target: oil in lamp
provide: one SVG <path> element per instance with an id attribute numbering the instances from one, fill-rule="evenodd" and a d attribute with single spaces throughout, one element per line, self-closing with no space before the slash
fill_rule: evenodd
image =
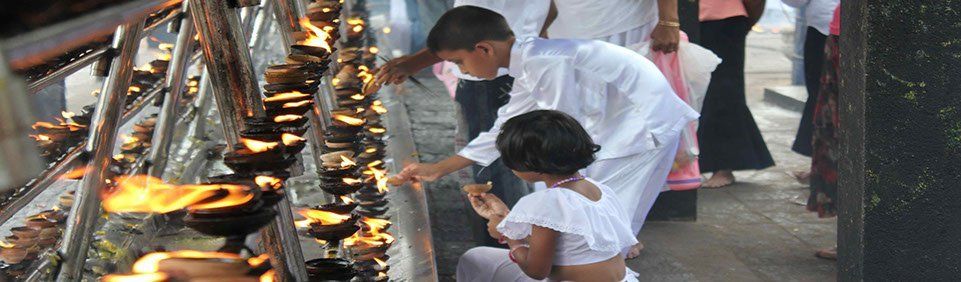
<path id="1" fill-rule="evenodd" d="M 325 204 L 315 207 L 316 210 L 335 213 L 340 214 L 348 214 L 352 212 L 359 204 L 348 196 L 340 196 L 338 201 L 335 201 L 331 203 Z"/>
<path id="2" fill-rule="evenodd" d="M 237 173 L 245 175 L 253 175 L 258 172 L 283 171 L 290 167 L 296 160 L 294 155 L 286 153 L 282 142 L 269 142 L 245 138 L 241 138 L 241 143 L 237 145 L 233 151 L 229 152 L 224 155 L 224 164 L 226 165 Z"/>

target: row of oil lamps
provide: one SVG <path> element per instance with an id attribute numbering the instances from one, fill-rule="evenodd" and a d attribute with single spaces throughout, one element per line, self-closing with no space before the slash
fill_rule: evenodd
<path id="1" fill-rule="evenodd" d="M 74 200 L 73 191 L 68 191 L 58 197 L 58 204 L 52 208 L 27 217 L 24 225 L 11 228 L 11 235 L 6 236 L 0 243 L 0 258 L 3 262 L 0 266 L 4 277 L 16 277 L 22 274 L 32 262 L 38 259 L 38 255 L 57 244 L 62 234 L 63 223 Z M 84 106 L 82 113 L 62 112 L 60 117 L 54 117 L 55 122 L 38 121 L 31 126 L 36 133 L 29 135 L 36 141 L 42 156 L 51 164 L 60 160 L 66 152 L 83 142 L 87 135 L 89 126 L 94 109 L 93 105 Z M 133 125 L 133 133 L 121 135 L 122 141 L 120 153 L 114 156 L 111 162 L 109 173 L 114 176 L 121 175 L 129 172 L 134 164 L 150 147 L 157 115 L 150 115 Z M 161 45 L 163 51 L 158 58 L 134 70 L 133 80 L 128 92 L 128 109 L 136 102 L 140 101 L 146 89 L 158 87 L 165 74 L 169 59 L 170 45 Z M 89 167 L 83 165 L 59 177 L 62 179 L 81 179 Z M 192 97 L 197 93 L 198 77 L 194 76 L 188 79 L 186 97 Z"/>
<path id="2" fill-rule="evenodd" d="M 300 20 L 304 31 L 295 35 L 299 44 L 292 46 L 285 64 L 270 66 L 265 73 L 265 118 L 252 118 L 245 121 L 247 129 L 240 133 L 242 142 L 224 155 L 224 162 L 235 173 L 211 178 L 210 183 L 190 185 L 172 185 L 148 176 L 130 176 L 115 181 L 116 186 L 104 196 L 103 207 L 107 212 L 181 214 L 187 226 L 204 234 L 226 238 L 226 244 L 217 252 L 184 251 L 151 253 L 139 259 L 130 274 L 104 276 L 103 281 L 192 281 L 206 279 L 221 281 L 269 281 L 274 277 L 265 256 L 257 256 L 244 245 L 245 237 L 273 221 L 277 211 L 272 208 L 283 196 L 288 170 L 306 144 L 303 136 L 307 131 L 306 114 L 312 107 L 322 76 L 326 71 L 334 50 L 331 45 L 338 40 L 341 2 L 319 1 L 310 4 L 308 17 Z M 344 48 L 337 53 L 339 61 L 343 66 L 333 80 L 336 91 L 337 107 L 332 114 L 333 122 L 326 130 L 320 174 L 322 190 L 337 197 L 339 201 L 298 211 L 306 219 L 296 222 L 308 235 L 328 246 L 328 256 L 306 261 L 310 281 L 386 281 L 388 268 L 386 251 L 395 240 L 386 230 L 391 226 L 387 215 L 387 172 L 384 164 L 385 132 L 379 117 L 387 111 L 375 96 L 362 93 L 364 83 L 370 81 L 376 49 L 364 46 L 365 22 L 358 17 L 347 20 L 347 39 L 340 42 Z M 254 257 L 244 260 L 239 254 L 246 250 Z M 339 242 L 343 242 L 344 252 L 338 252 Z"/>

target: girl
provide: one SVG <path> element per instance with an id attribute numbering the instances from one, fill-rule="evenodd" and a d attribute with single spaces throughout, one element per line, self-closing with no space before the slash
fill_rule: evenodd
<path id="1" fill-rule="evenodd" d="M 504 163 L 520 178 L 528 182 L 544 181 L 550 188 L 522 197 L 512 210 L 495 196 L 486 193 L 469 195 L 472 206 L 478 214 L 488 220 L 488 230 L 491 236 L 508 244 L 509 249 L 482 247 L 473 248 L 460 257 L 457 269 L 457 281 L 531 281 L 547 279 L 554 281 L 637 281 L 634 273 L 627 268 L 620 251 L 637 243 L 628 223 L 628 216 L 611 189 L 578 173 L 594 161 L 594 153 L 601 149 L 575 119 L 561 112 L 550 110 L 537 110 L 513 117 L 504 124 L 495 142 Z"/>

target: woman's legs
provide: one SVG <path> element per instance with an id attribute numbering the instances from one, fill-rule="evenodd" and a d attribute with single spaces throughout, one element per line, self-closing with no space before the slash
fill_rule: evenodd
<path id="1" fill-rule="evenodd" d="M 734 183 L 733 170 L 761 169 L 772 166 L 774 162 L 749 109 L 746 103 L 744 80 L 745 39 L 750 27 L 746 17 L 734 17 L 716 21 L 701 22 L 701 44 L 719 56 L 723 61 L 713 73 L 704 101 L 698 136 L 701 153 L 699 162 L 702 172 L 713 172 L 711 179 L 704 183 L 704 187 L 721 187 Z"/>

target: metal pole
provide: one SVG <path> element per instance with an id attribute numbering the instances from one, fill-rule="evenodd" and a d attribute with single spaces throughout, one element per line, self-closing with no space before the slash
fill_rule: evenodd
<path id="1" fill-rule="evenodd" d="M 70 212 L 64 237 L 60 252 L 64 259 L 58 281 L 81 281 L 84 264 L 92 235 L 101 211 L 100 195 L 108 173 L 117 133 L 133 71 L 134 60 L 143 30 L 144 24 L 142 19 L 133 23 L 120 26 L 115 33 L 113 45 L 119 52 L 104 83 L 103 90 L 99 97 L 85 150 L 91 157 L 89 164 L 91 168 L 86 173 L 79 188 L 76 192 L 76 201 Z"/>
<path id="2" fill-rule="evenodd" d="M 150 150 L 148 174 L 154 177 L 161 178 L 165 170 L 170 147 L 179 114 L 179 107 L 186 77 L 186 71 L 194 45 L 193 37 L 195 32 L 195 28 L 191 21 L 187 2 L 183 2 L 178 34 L 169 66 L 165 83 L 167 96 L 164 100 L 158 115 L 158 121 L 152 138 L 153 144 Z"/>
<path id="3" fill-rule="evenodd" d="M 210 82 L 209 75 L 205 66 L 204 65 L 198 85 L 196 112 L 195 113 L 193 129 L 192 131 L 195 138 L 199 137 L 202 139 L 206 139 L 206 125 L 212 97 L 210 86 Z"/>
<path id="4" fill-rule="evenodd" d="M 190 11 L 193 17 L 197 29 L 200 33 L 200 41 L 203 51 L 206 65 L 222 120 L 228 145 L 232 147 L 239 141 L 239 133 L 245 128 L 244 119 L 248 117 L 263 117 L 265 114 L 245 37 L 242 30 L 239 15 L 230 4 L 230 0 L 191 0 Z"/>
<path id="5" fill-rule="evenodd" d="M 10 189 L 21 186 L 30 179 L 37 176 L 41 171 L 43 166 L 38 156 L 36 144 L 29 139 L 29 123 L 35 119 L 30 112 L 27 101 L 26 88 L 22 81 L 11 73 L 7 67 L 7 61 L 0 54 L 0 191 L 5 192 Z"/>
<path id="6" fill-rule="evenodd" d="M 289 54 L 289 46 L 295 44 L 295 43 L 292 37 L 292 32 L 300 30 L 299 19 L 306 15 L 306 8 L 301 0 L 273 0 L 277 3 L 274 10 L 276 19 L 281 36 L 284 42 L 285 47 Z"/>

